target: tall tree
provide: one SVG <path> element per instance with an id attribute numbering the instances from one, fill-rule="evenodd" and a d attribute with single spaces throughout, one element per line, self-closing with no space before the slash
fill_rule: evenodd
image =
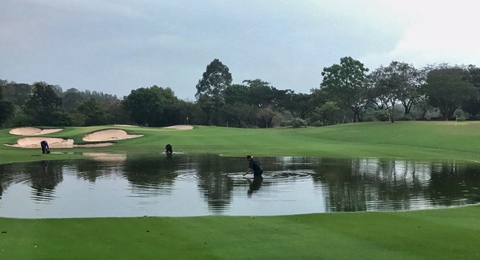
<path id="1" fill-rule="evenodd" d="M 32 86 L 28 84 L 11 82 L 5 82 L 6 84 L 2 86 L 3 90 L 4 98 L 6 100 L 12 101 L 13 102 L 15 106 L 21 107 L 30 96 L 30 95 L 32 91 Z"/>
<path id="2" fill-rule="evenodd" d="M 214 59 L 206 68 L 206 70 L 196 86 L 197 92 L 195 95 L 199 104 L 200 104 L 207 116 L 207 125 L 210 125 L 212 119 L 211 117 L 213 112 L 217 112 L 221 110 L 225 104 L 224 92 L 227 87 L 231 85 L 232 80 L 232 76 L 230 72 L 229 73 L 229 68 L 217 59 Z"/>
<path id="3" fill-rule="evenodd" d="M 480 118 L 480 95 L 478 96 L 473 96 L 462 105 L 462 109 L 466 112 L 474 116 L 476 116 L 476 120 Z M 470 65 L 467 67 L 468 75 L 468 82 L 472 83 L 477 89 L 477 91 L 480 91 L 480 68 L 479 68 L 474 65 Z"/>
<path id="4" fill-rule="evenodd" d="M 3 88 L 0 87 L 0 127 L 4 124 L 6 120 L 7 120 L 13 115 L 14 111 L 14 107 L 13 102 L 9 101 L 3 100 Z"/>
<path id="5" fill-rule="evenodd" d="M 67 112 L 71 112 L 81 103 L 88 99 L 86 94 L 81 92 L 74 88 L 72 88 L 68 89 L 63 93 L 62 102 L 64 108 Z"/>
<path id="6" fill-rule="evenodd" d="M 366 73 L 368 69 L 364 67 L 363 63 L 350 57 L 344 57 L 340 59 L 340 64 L 335 64 L 329 67 L 323 69 L 322 76 L 323 76 L 323 80 L 321 84 L 321 88 L 324 89 L 332 101 L 336 101 L 339 105 L 347 109 L 350 109 L 353 113 L 353 121 L 356 122 L 360 121 L 361 114 L 364 110 L 367 104 L 368 99 L 367 96 L 367 88 Z"/>
<path id="7" fill-rule="evenodd" d="M 294 93 L 294 91 L 289 91 L 281 102 L 283 108 L 287 110 L 293 117 L 297 118 L 306 119 L 309 114 L 313 111 L 315 107 L 312 102 L 312 95 L 308 94 L 300 93 Z"/>
<path id="8" fill-rule="evenodd" d="M 259 108 L 268 106 L 278 109 L 281 104 L 281 102 L 285 99 L 287 94 L 291 90 L 279 90 L 272 86 L 271 86 L 269 82 L 264 81 L 260 79 L 253 80 L 244 80 L 243 83 L 247 84 L 249 90 L 248 99 L 249 104 L 253 105 Z"/>
<path id="9" fill-rule="evenodd" d="M 236 103 L 245 104 L 250 104 L 250 90 L 248 86 L 247 85 L 239 84 L 232 84 L 225 89 L 224 94 L 225 99 L 225 103 L 231 105 Z"/>
<path id="10" fill-rule="evenodd" d="M 386 109 L 389 113 L 390 122 L 394 123 L 394 116 L 395 106 L 400 100 L 404 106 L 406 115 L 408 114 L 414 101 L 418 98 L 418 85 L 419 87 L 418 78 L 418 73 L 413 66 L 409 65 L 409 64 L 396 61 L 392 61 L 389 66 L 385 67 L 382 66 L 372 72 L 369 76 L 372 84 L 372 88 L 369 92 L 373 94 L 373 100 L 377 105 L 377 107 Z"/>
<path id="11" fill-rule="evenodd" d="M 84 125 L 87 126 L 102 125 L 106 124 L 106 117 L 105 113 L 100 107 L 98 102 L 94 98 L 90 98 L 90 99 L 84 101 L 77 106 L 77 111 L 83 115 L 84 117 Z"/>
<path id="12" fill-rule="evenodd" d="M 56 94 L 54 90 L 54 86 L 48 84 L 44 82 L 36 82 L 33 86 L 33 91 L 31 97 L 27 99 L 23 108 L 24 113 L 30 118 L 30 124 L 35 125 L 62 126 L 71 125 L 71 120 L 68 115 L 63 109 L 62 104 L 62 99 Z"/>
<path id="13" fill-rule="evenodd" d="M 175 104 L 178 101 L 173 92 L 170 88 L 162 88 L 155 85 L 149 88 L 141 88 L 134 90 L 126 97 L 125 102 L 127 110 L 129 111 L 132 118 L 138 125 L 158 126 L 163 126 L 169 123 L 165 118 L 165 109 L 170 106 Z"/>
<path id="14" fill-rule="evenodd" d="M 456 66 L 437 68 L 430 71 L 427 76 L 427 83 L 425 87 L 425 93 L 431 105 L 439 108 L 444 119 L 447 120 L 452 117 L 455 110 L 461 106 L 466 101 L 473 97 L 476 97 L 478 94 L 477 90 L 473 84 L 468 81 L 468 75 L 466 69 Z"/>

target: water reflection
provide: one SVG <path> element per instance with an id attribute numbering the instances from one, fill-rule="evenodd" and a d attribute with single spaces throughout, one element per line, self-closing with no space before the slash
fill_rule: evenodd
<path id="1" fill-rule="evenodd" d="M 244 178 L 242 174 L 247 165 L 243 157 L 237 158 L 202 155 L 194 156 L 179 154 L 167 159 L 162 155 L 123 156 L 101 155 L 88 160 L 64 161 L 45 161 L 30 163 L 0 165 L 0 216 L 28 218 L 138 216 L 255 215 L 275 215 L 332 212 L 377 211 L 389 211 L 445 207 L 480 203 L 480 165 L 451 162 L 419 162 L 369 158 L 341 159 L 286 157 L 260 158 L 265 171 L 263 179 Z"/>
<path id="2" fill-rule="evenodd" d="M 263 177 L 255 177 L 252 179 L 247 179 L 248 185 L 249 183 L 249 188 L 247 192 L 248 195 L 250 196 L 255 192 L 259 190 L 263 182 Z"/>

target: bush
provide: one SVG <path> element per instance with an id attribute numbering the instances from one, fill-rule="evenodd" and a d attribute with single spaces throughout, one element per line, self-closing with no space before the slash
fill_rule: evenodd
<path id="1" fill-rule="evenodd" d="M 319 127 L 324 126 L 324 124 L 321 120 L 317 120 L 319 121 L 316 121 L 310 124 L 310 126 Z"/>
<path id="2" fill-rule="evenodd" d="M 469 114 L 464 111 L 461 109 L 456 109 L 454 113 L 454 117 L 455 117 L 457 121 L 464 121 L 469 118 Z"/>
<path id="3" fill-rule="evenodd" d="M 293 128 L 306 127 L 308 126 L 308 122 L 307 124 L 306 120 L 299 118 L 295 118 L 291 120 L 290 123 Z"/>

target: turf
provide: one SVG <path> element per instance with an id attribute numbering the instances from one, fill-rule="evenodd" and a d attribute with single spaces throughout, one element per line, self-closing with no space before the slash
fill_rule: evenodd
<path id="1" fill-rule="evenodd" d="M 227 217 L 221 216 L 174 218 L 156 217 L 134 218 L 55 219 L 37 220 L 0 219 L 0 256 L 4 259 L 27 259 L 31 258 L 54 259 L 214 259 L 240 258 L 263 259 L 451 259 L 479 259 L 478 242 L 480 235 L 480 225 L 478 218 L 480 207 L 474 206 L 452 209 L 389 213 L 353 213 L 315 214 L 271 217 Z"/>
<path id="2" fill-rule="evenodd" d="M 480 238 L 479 206 L 407 212 L 377 212 L 318 214 L 266 217 L 232 217 L 220 216 L 173 218 L 160 217 L 128 218 L 47 219 L 16 219 L 0 218 L 0 258 L 5 259 L 218 259 L 235 258 L 258 259 L 479 259 L 478 242 Z M 112 146 L 103 148 L 59 149 L 63 154 L 41 155 L 37 149 L 23 149 L 0 146 L 0 164 L 15 162 L 54 159 L 81 158 L 84 151 L 98 151 L 124 153 L 134 156 L 161 151 L 166 143 L 171 143 L 176 151 L 191 153 L 209 153 L 230 156 L 243 156 L 247 154 L 262 156 L 368 157 L 395 158 L 408 158 L 414 160 L 449 160 L 480 161 L 480 123 L 422 122 L 397 122 L 393 124 L 385 123 L 352 124 L 318 128 L 286 129 L 242 129 L 198 126 L 188 131 L 167 130 L 159 128 L 119 127 L 133 134 L 144 134 L 142 138 L 120 141 Z M 74 138 L 76 143 L 80 143 L 83 135 L 97 130 L 111 128 L 112 126 L 69 128 L 47 136 Z M 0 131 L 0 143 L 15 143 L 19 137 L 10 135 L 6 129 Z"/>

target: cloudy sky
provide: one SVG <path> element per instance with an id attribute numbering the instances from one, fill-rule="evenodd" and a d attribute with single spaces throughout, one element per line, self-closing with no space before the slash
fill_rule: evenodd
<path id="1" fill-rule="evenodd" d="M 262 79 L 278 89 L 293 89 L 297 93 L 309 93 L 312 88 L 318 88 L 322 80 L 321 73 L 323 68 L 339 62 L 341 57 L 349 56 L 362 62 L 371 70 L 395 60 L 409 63 L 418 68 L 434 63 L 467 64 L 480 65 L 480 36 L 478 32 L 480 3 L 475 0 L 305 0 L 129 0 L 0 0 L 0 79 L 30 84 L 37 81 L 43 81 L 66 89 L 93 90 L 123 97 L 134 89 L 156 85 L 173 89 L 178 98 L 195 101 L 196 85 L 210 62 L 217 58 L 229 68 L 235 84 L 247 79 Z"/>

